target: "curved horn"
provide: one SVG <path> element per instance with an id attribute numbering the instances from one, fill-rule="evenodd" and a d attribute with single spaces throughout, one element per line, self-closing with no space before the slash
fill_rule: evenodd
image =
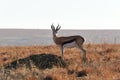
<path id="1" fill-rule="evenodd" d="M 57 28 L 56 26 L 56 31 L 57 31 L 62 27 L 58 24 Z"/>
<path id="2" fill-rule="evenodd" d="M 54 29 L 55 31 L 55 28 L 53 24 L 51 25 L 51 29 Z"/>

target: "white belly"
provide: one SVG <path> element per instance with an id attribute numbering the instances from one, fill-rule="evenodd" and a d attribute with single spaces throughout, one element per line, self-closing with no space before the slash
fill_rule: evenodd
<path id="1" fill-rule="evenodd" d="M 63 47 L 70 47 L 70 48 L 74 47 L 78 47 L 78 46 L 74 40 L 73 42 L 65 44 L 64 45 Z"/>

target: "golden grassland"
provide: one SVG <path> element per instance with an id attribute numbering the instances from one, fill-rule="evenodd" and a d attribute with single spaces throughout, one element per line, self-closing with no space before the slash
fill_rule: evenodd
<path id="1" fill-rule="evenodd" d="M 82 55 L 81 51 L 77 48 L 65 48 L 64 55 L 65 61 L 67 61 L 68 66 L 64 68 L 60 67 L 56 67 L 56 66 L 51 69 L 44 69 L 46 70 L 39 69 L 32 64 L 33 66 L 31 70 L 27 68 L 23 65 L 20 67 L 19 68 L 10 70 L 6 72 L 4 69 L 4 65 L 8 64 L 13 61 L 19 59 L 25 58 L 31 55 L 36 54 L 43 54 L 41 53 L 49 54 L 53 54 L 59 56 L 60 56 L 60 51 L 59 47 L 55 45 L 45 46 L 12 46 L 0 47 L 0 67 L 1 65 L 0 72 L 0 80 L 5 80 L 3 79 L 10 80 L 120 80 L 120 45 L 118 44 L 85 44 L 84 47 L 87 51 L 87 60 L 86 64 L 83 64 L 82 61 Z M 82 76 L 79 76 L 80 75 Z"/>

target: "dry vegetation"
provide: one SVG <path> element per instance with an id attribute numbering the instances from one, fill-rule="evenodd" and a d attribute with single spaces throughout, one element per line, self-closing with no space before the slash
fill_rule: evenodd
<path id="1" fill-rule="evenodd" d="M 87 51 L 87 63 L 85 64 L 82 63 L 82 58 L 80 50 L 77 48 L 65 48 L 64 56 L 65 58 L 64 62 L 65 61 L 67 65 L 66 67 L 61 67 L 55 66 L 52 68 L 45 69 L 41 69 L 37 67 L 31 62 L 31 69 L 27 68 L 26 65 L 23 64 L 14 69 L 5 69 L 5 65 L 7 65 L 13 61 L 21 59 L 25 59 L 25 58 L 30 56 L 31 55 L 47 54 L 51 54 L 55 55 L 60 56 L 59 52 L 60 52 L 58 47 L 54 45 L 48 46 L 34 46 L 16 47 L 9 47 L 11 46 L 5 47 L 0 47 L 0 80 L 120 80 L 120 45 L 116 44 L 117 45 L 109 44 L 86 44 L 84 46 Z"/>

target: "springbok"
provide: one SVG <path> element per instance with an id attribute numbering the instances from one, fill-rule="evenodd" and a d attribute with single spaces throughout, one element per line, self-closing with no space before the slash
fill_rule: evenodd
<path id="1" fill-rule="evenodd" d="M 53 39 L 56 44 L 60 46 L 61 50 L 61 56 L 63 59 L 63 49 L 65 44 L 69 44 L 70 43 L 75 42 L 79 48 L 79 50 L 80 48 L 83 54 L 83 62 L 86 62 L 86 51 L 85 48 L 84 50 L 82 46 L 85 40 L 84 39 L 84 38 L 78 35 L 71 36 L 65 37 L 57 37 L 57 35 L 56 35 L 59 30 L 60 30 L 61 26 L 60 27 L 58 23 L 58 26 L 55 28 L 53 24 L 52 23 L 51 27 L 53 34 Z"/>

